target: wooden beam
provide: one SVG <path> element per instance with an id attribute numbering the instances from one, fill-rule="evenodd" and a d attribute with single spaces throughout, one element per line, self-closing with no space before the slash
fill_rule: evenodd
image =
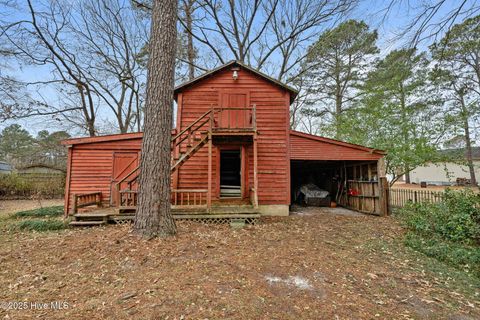
<path id="1" fill-rule="evenodd" d="M 257 142 L 257 136 L 255 133 L 253 144 L 253 148 L 254 166 L 253 170 L 254 180 L 254 202 L 253 204 L 255 208 L 258 208 L 258 152 L 257 147 L 258 149 Z"/>
<path id="2" fill-rule="evenodd" d="M 210 114 L 210 125 L 208 133 L 208 182 L 207 203 L 207 209 L 210 214 L 211 207 L 212 197 L 212 139 L 213 117 L 214 115 L 212 111 Z"/>
<path id="3" fill-rule="evenodd" d="M 384 156 L 377 161 L 377 174 L 379 178 L 382 177 L 386 177 L 386 173 L 385 162 Z"/>
<path id="4" fill-rule="evenodd" d="M 66 182 L 65 187 L 64 208 L 64 216 L 67 217 L 69 213 L 68 211 L 70 200 L 70 185 L 71 175 L 72 157 L 73 147 L 69 146 L 71 147 L 68 147 L 67 161 L 67 165 Z"/>
<path id="5" fill-rule="evenodd" d="M 388 200 L 389 195 L 388 191 L 389 191 L 387 178 L 386 177 L 382 177 L 380 178 L 379 179 L 379 189 L 380 193 L 379 195 L 380 211 L 380 215 L 383 216 L 387 216 L 389 213 L 389 198 Z"/>

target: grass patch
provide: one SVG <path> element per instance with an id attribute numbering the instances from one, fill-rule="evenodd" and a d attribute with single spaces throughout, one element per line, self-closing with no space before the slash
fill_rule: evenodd
<path id="1" fill-rule="evenodd" d="M 462 293 L 472 300 L 478 300 L 478 288 L 480 288 L 480 277 L 476 276 L 473 272 L 466 272 L 453 263 L 448 263 L 437 256 L 432 256 L 429 251 L 424 250 L 424 245 L 419 242 L 423 239 L 415 238 L 417 239 L 410 238 L 410 233 L 404 238 L 397 238 L 389 240 L 381 239 L 375 239 L 367 244 L 366 248 L 370 250 L 384 252 L 389 252 L 395 256 L 398 261 L 411 261 L 398 271 L 404 273 L 410 270 L 418 274 L 428 273 L 429 278 L 437 278 L 436 285 L 450 291 L 454 291 Z M 451 302 L 458 307 L 458 303 Z"/>
<path id="2" fill-rule="evenodd" d="M 64 221 L 51 219 L 52 220 L 49 220 L 31 219 L 33 220 L 29 220 L 21 221 L 15 225 L 21 230 L 33 231 L 37 231 L 41 232 L 44 231 L 61 230 L 67 228 L 67 224 Z"/>
<path id="3" fill-rule="evenodd" d="M 47 207 L 30 210 L 16 212 L 13 216 L 14 217 L 20 218 L 29 217 L 54 217 L 63 215 L 63 210 L 64 210 L 63 206 L 50 206 L 52 207 Z"/>
<path id="4" fill-rule="evenodd" d="M 476 246 L 469 246 L 453 242 L 442 240 L 436 237 L 430 237 L 428 238 L 420 236 L 412 232 L 408 232 L 405 238 L 405 244 L 409 247 L 428 256 L 444 262 L 449 265 L 473 274 L 480 279 L 480 247 Z"/>

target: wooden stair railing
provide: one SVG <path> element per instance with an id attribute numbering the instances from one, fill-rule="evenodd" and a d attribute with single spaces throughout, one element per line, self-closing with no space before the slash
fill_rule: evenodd
<path id="1" fill-rule="evenodd" d="M 175 172 L 182 164 L 190 158 L 206 144 L 208 143 L 211 138 L 213 129 L 218 123 L 215 118 L 215 114 L 219 114 L 219 119 L 222 112 L 241 111 L 246 111 L 244 115 L 245 118 L 243 123 L 246 129 L 252 129 L 256 131 L 256 105 L 254 104 L 252 108 L 215 108 L 212 106 L 210 110 L 206 112 L 188 126 L 182 130 L 172 138 L 171 143 L 172 158 L 171 167 L 171 173 Z M 139 179 L 140 166 L 137 166 L 116 184 L 116 191 L 119 206 L 128 203 L 129 208 L 132 204 L 136 205 L 137 201 L 137 191 L 132 188 L 134 183 Z M 185 190 L 177 190 L 173 192 L 176 205 L 177 204 L 178 195 L 189 191 Z M 186 141 L 184 152 L 180 152 L 181 144 Z M 121 185 L 126 182 L 128 187 L 122 190 Z M 194 190 L 190 193 L 202 193 L 197 190 Z M 228 125 L 225 129 L 234 129 Z M 196 204 L 196 195 L 194 201 Z M 255 199 L 255 203 L 259 200 Z"/>

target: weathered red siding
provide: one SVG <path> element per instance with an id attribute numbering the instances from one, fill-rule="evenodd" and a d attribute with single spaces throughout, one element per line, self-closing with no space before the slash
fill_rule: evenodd
<path id="1" fill-rule="evenodd" d="M 293 131 L 290 131 L 290 158 L 293 160 L 366 160 L 377 160 L 383 157 L 383 152 L 374 152 L 372 149 L 326 138 L 315 136 Z"/>
<path id="2" fill-rule="evenodd" d="M 66 205 L 68 211 L 71 207 L 71 196 L 76 193 L 77 194 L 102 191 L 102 201 L 106 203 L 110 202 L 110 191 L 112 178 L 113 164 L 113 157 L 115 152 L 140 152 L 141 148 L 141 138 L 132 138 L 134 139 L 125 140 L 102 142 L 97 142 L 82 144 L 75 144 L 71 146 L 71 156 L 69 169 L 67 178 Z"/>
<path id="3" fill-rule="evenodd" d="M 229 92 L 246 93 L 249 98 L 248 106 L 256 105 L 257 114 L 258 142 L 258 192 L 259 204 L 289 204 L 289 194 L 288 122 L 289 98 L 289 93 L 278 86 L 241 67 L 238 73 L 238 80 L 233 80 L 232 71 L 228 69 L 220 71 L 210 78 L 205 79 L 178 94 L 179 111 L 177 117 L 178 131 L 185 128 L 212 107 L 230 107 L 222 102 L 223 94 Z M 205 146 L 179 168 L 177 188 L 207 188 L 208 150 Z M 250 189 L 253 185 L 253 146 L 247 145 L 248 161 L 248 171 Z M 217 181 L 217 166 L 218 146 L 214 145 L 213 158 L 213 190 L 218 190 Z"/>

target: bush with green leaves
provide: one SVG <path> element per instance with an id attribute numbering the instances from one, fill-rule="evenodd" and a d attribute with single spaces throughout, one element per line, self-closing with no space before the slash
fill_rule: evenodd
<path id="1" fill-rule="evenodd" d="M 475 193 L 471 190 L 455 191 L 447 189 L 443 195 L 443 201 L 436 203 L 409 203 L 399 211 L 399 216 L 408 229 L 425 236 L 437 236 L 445 240 L 467 244 L 480 244 L 480 195 Z"/>
<path id="2" fill-rule="evenodd" d="M 0 174 L 0 198 L 29 198 L 33 197 L 38 198 L 51 198 L 62 197 L 64 193 L 65 181 L 64 175 L 53 175 L 49 177 L 34 174 L 30 175 L 23 175 L 12 173 L 14 174 Z"/>
<path id="3" fill-rule="evenodd" d="M 463 270 L 469 271 L 480 277 L 480 195 L 470 190 L 456 191 L 446 189 L 443 195 L 443 200 L 438 203 L 409 203 L 397 213 L 408 230 L 405 240 L 406 245 L 418 251 L 454 266 Z"/>

